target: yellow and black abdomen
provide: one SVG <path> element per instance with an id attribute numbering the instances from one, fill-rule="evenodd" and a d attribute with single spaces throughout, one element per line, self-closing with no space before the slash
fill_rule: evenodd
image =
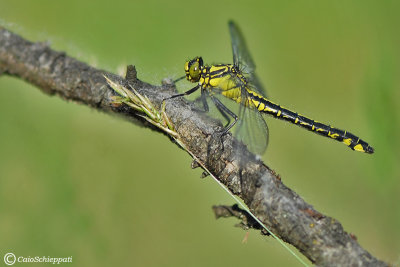
<path id="1" fill-rule="evenodd" d="M 251 98 L 252 103 L 260 112 L 269 114 L 279 119 L 285 120 L 301 127 L 319 134 L 341 142 L 345 144 L 354 150 L 371 154 L 374 152 L 374 149 L 366 142 L 362 140 L 358 137 L 349 132 L 335 128 L 300 115 L 297 113 L 284 108 L 272 102 L 260 95 L 252 91 L 248 91 L 249 98 Z"/>

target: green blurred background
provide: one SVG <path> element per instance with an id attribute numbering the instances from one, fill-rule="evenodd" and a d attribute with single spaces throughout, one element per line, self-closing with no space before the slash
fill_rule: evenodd
<path id="1" fill-rule="evenodd" d="M 392 263 L 399 263 L 400 253 L 400 143 L 399 139 L 400 59 L 400 5 L 398 1 L 260 1 L 236 3 L 229 1 L 83 1 L 0 1 L 0 16 L 2 25 L 32 41 L 49 41 L 52 47 L 97 67 L 122 74 L 127 63 L 137 65 L 139 79 L 158 85 L 164 77 L 176 78 L 182 75 L 184 60 L 200 55 L 209 63 L 232 62 L 227 20 L 234 19 L 242 29 L 270 97 L 274 101 L 316 119 L 350 131 L 369 142 L 377 150 L 373 156 L 352 151 L 342 144 L 320 137 L 281 121 L 269 119 L 270 144 L 263 160 L 282 176 L 282 180 L 318 210 L 339 220 L 347 231 L 355 234 L 363 247 L 379 258 Z M 232 199 L 211 179 L 200 179 L 201 169 L 190 170 L 191 158 L 164 136 L 109 115 L 97 112 L 85 106 L 46 95 L 27 83 L 4 75 L 0 80 L 0 253 L 13 252 L 17 255 L 32 256 L 73 257 L 73 265 L 80 266 L 300 266 L 274 239 L 261 237 L 258 232 L 251 231 L 247 243 L 241 242 L 247 232 L 233 226 L 237 221 L 233 219 L 215 220 L 210 207 L 215 204 L 233 204 Z M 178 86 L 182 90 L 190 88 L 191 84 L 182 81 Z"/>

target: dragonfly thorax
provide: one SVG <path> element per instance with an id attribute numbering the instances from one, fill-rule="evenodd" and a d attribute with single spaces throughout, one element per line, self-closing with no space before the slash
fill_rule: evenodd
<path id="1" fill-rule="evenodd" d="M 198 82 L 200 78 L 202 69 L 203 67 L 203 61 L 201 57 L 197 57 L 193 59 L 186 62 L 185 65 L 185 71 L 187 80 L 191 82 Z"/>

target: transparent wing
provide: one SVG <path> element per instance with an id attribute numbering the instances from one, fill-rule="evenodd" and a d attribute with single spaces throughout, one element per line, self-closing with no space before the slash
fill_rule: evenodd
<path id="1" fill-rule="evenodd" d="M 233 56 L 233 61 L 236 66 L 245 74 L 247 74 L 249 80 L 254 86 L 255 91 L 267 97 L 267 93 L 257 76 L 255 72 L 256 67 L 252 58 L 247 48 L 243 35 L 238 27 L 233 21 L 229 21 L 228 26 L 229 24 L 229 29 L 231 37 Z"/>
<path id="2" fill-rule="evenodd" d="M 241 104 L 239 114 L 239 120 L 234 130 L 234 134 L 237 139 L 242 141 L 247 146 L 249 150 L 257 155 L 263 155 L 268 146 L 269 134 L 269 130 L 267 125 L 261 113 L 257 109 Z"/>
<path id="3" fill-rule="evenodd" d="M 225 97 L 221 94 L 222 90 L 218 92 L 216 87 L 214 97 L 217 97 L 223 105 L 238 116 L 238 121 L 231 131 L 236 138 L 244 143 L 250 151 L 257 155 L 263 155 L 268 145 L 268 140 L 269 132 L 268 127 L 261 113 L 256 108 L 245 104 L 248 97 L 245 90 L 241 91 L 242 100 L 239 104 L 231 99 Z M 218 119 L 224 122 L 225 127 L 234 121 L 232 117 L 219 115 Z M 210 104 L 210 111 L 214 108 L 212 104 Z M 218 118 L 214 114 L 213 118 Z M 240 89 L 230 89 L 233 90 L 242 90 Z"/>

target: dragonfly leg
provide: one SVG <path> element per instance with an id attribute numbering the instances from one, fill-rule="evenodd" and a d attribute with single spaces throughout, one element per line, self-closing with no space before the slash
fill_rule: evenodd
<path id="1" fill-rule="evenodd" d="M 215 103 L 215 102 L 214 100 L 214 105 L 216 106 L 218 110 L 225 119 L 226 119 L 227 123 L 224 127 L 226 127 L 230 126 L 231 122 L 231 120 L 232 116 L 229 116 L 224 109 L 222 109 L 219 105 Z M 222 133 L 225 134 L 225 131 Z"/>
<path id="2" fill-rule="evenodd" d="M 171 97 L 165 98 L 163 99 L 162 102 L 161 106 L 162 112 L 165 112 L 165 106 L 166 108 L 165 101 L 168 100 L 172 99 L 174 98 L 183 96 L 192 94 L 193 92 L 197 91 L 200 87 L 200 85 L 198 85 L 193 88 L 183 93 L 178 94 L 170 96 Z"/>
<path id="3" fill-rule="evenodd" d="M 209 108 L 206 97 L 207 97 L 206 92 L 207 91 L 203 90 L 201 92 L 201 99 L 204 109 L 205 112 L 208 112 L 209 110 Z"/>
<path id="4" fill-rule="evenodd" d="M 171 97 L 165 98 L 162 100 L 162 105 L 160 105 L 164 108 L 163 109 L 165 108 L 165 101 L 168 100 L 175 98 L 180 97 L 187 95 L 189 95 L 193 93 L 199 89 L 200 87 L 200 85 L 198 85 L 193 88 L 183 93 L 178 94 L 170 96 Z"/>
<path id="5" fill-rule="evenodd" d="M 167 100 L 173 99 L 174 98 L 183 96 L 192 94 L 193 93 L 199 89 L 200 87 L 200 85 L 198 85 L 193 88 L 183 93 L 178 94 L 170 96 L 171 97 L 165 98 L 161 101 L 164 102 Z"/>
<path id="6" fill-rule="evenodd" d="M 176 83 L 181 80 L 187 77 L 185 76 L 187 75 L 180 77 L 173 81 L 173 83 Z"/>
<path id="7" fill-rule="evenodd" d="M 236 123 L 238 119 L 238 116 L 225 106 L 221 101 L 214 97 L 211 97 L 214 103 L 220 112 L 221 112 L 224 117 L 228 118 L 229 123 L 230 121 L 230 120 L 227 115 L 227 114 L 233 118 L 234 118 L 234 122 L 230 123 L 229 125 L 225 127 L 222 133 L 222 135 L 226 134 Z"/>

